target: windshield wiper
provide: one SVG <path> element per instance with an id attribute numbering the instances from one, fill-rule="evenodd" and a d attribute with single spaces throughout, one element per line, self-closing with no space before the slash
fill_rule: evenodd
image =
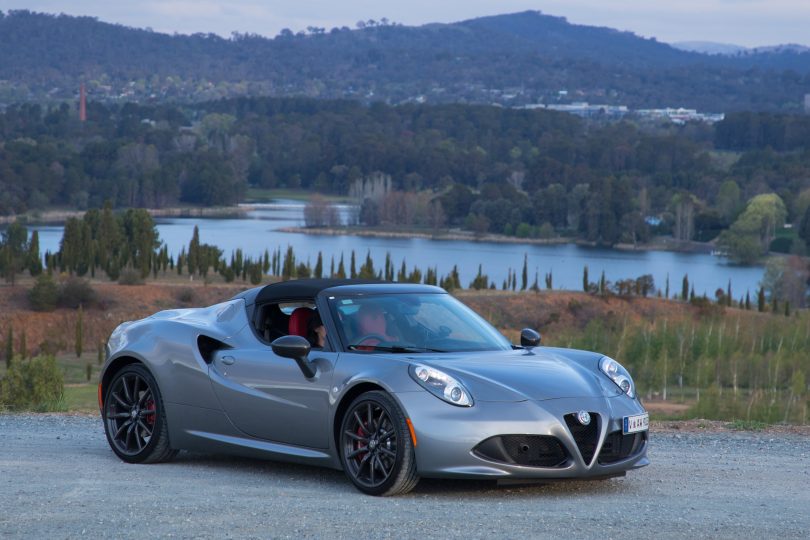
<path id="1" fill-rule="evenodd" d="M 349 350 L 356 351 L 376 351 L 396 353 L 415 353 L 432 352 L 443 353 L 448 351 L 436 349 L 412 346 L 392 346 L 372 345 L 354 344 L 347 347 Z"/>

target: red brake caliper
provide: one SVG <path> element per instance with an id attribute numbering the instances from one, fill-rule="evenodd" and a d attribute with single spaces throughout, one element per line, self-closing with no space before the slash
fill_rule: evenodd
<path id="1" fill-rule="evenodd" d="M 355 451 L 367 447 L 362 441 L 355 441 L 356 445 Z M 362 427 L 363 426 L 358 426 L 356 433 L 357 435 L 362 437 L 365 432 Z M 355 456 L 355 458 L 358 463 L 359 464 L 362 459 L 362 453 Z"/>
<path id="2" fill-rule="evenodd" d="M 154 425 L 155 421 L 155 414 L 156 409 L 155 402 L 151 399 L 146 402 L 145 410 L 152 412 L 145 417 L 146 422 L 150 425 Z"/>

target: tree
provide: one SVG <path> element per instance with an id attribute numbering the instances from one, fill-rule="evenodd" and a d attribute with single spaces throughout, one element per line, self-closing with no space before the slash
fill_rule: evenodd
<path id="1" fill-rule="evenodd" d="M 28 236 L 26 227 L 15 221 L 4 231 L 0 237 L 0 268 L 6 281 L 14 285 L 16 281 L 16 275 L 21 272 L 28 266 L 29 260 L 29 255 Z"/>
<path id="2" fill-rule="evenodd" d="M 718 243 L 729 255 L 732 259 L 743 264 L 752 264 L 768 251 L 771 242 L 775 236 L 777 229 L 783 226 L 787 215 L 787 211 L 782 200 L 778 195 L 771 193 L 756 196 L 749 201 L 746 208 L 730 228 L 721 234 Z"/>
<path id="3" fill-rule="evenodd" d="M 59 291 L 57 286 L 52 277 L 47 274 L 42 274 L 38 276 L 35 284 L 29 292 L 28 297 L 33 310 L 38 311 L 51 311 L 55 309 L 59 299 Z"/>
<path id="4" fill-rule="evenodd" d="M 13 328 L 11 324 L 9 324 L 5 344 L 5 357 L 6 367 L 10 369 L 14 355 L 13 332 Z"/>
<path id="5" fill-rule="evenodd" d="M 315 278 L 319 279 L 323 277 L 323 261 L 322 254 L 319 250 L 316 263 L 313 274 Z"/>
<path id="6" fill-rule="evenodd" d="M 585 265 L 583 271 L 583 277 L 582 284 L 584 293 L 585 292 L 589 292 L 590 288 L 589 278 L 588 273 L 588 267 L 589 266 Z"/>
<path id="7" fill-rule="evenodd" d="M 38 231 L 34 230 L 32 233 L 28 249 L 28 256 L 27 267 L 31 276 L 35 277 L 41 274 L 43 268 L 42 265 L 42 258 L 40 253 L 39 238 Z"/>
<path id="8" fill-rule="evenodd" d="M 527 254 L 524 254 L 524 258 L 522 272 L 521 277 L 521 291 L 525 291 L 528 286 L 528 277 L 527 258 Z"/>
<path id="9" fill-rule="evenodd" d="M 758 312 L 763 313 L 766 309 L 766 300 L 765 291 L 764 287 L 760 287 L 757 297 Z"/>
<path id="10" fill-rule="evenodd" d="M 804 241 L 807 246 L 810 246 L 810 206 L 808 206 L 799 224 L 798 230 L 797 232 L 799 237 Z"/>
<path id="11" fill-rule="evenodd" d="M 685 274 L 682 282 L 681 299 L 681 300 L 686 302 L 689 297 L 689 294 L 690 286 L 688 278 L 688 273 L 686 276 Z"/>
<path id="12" fill-rule="evenodd" d="M 83 349 L 83 307 L 80 305 L 78 309 L 77 318 L 75 329 L 75 349 L 76 357 L 79 358 L 81 357 Z"/>

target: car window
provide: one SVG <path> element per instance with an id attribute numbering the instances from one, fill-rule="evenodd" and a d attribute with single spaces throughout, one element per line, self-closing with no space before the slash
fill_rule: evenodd
<path id="1" fill-rule="evenodd" d="M 410 352 L 449 352 L 491 350 L 508 350 L 512 346 L 501 334 L 469 308 L 449 295 L 436 293 L 408 294 L 399 293 L 337 298 L 330 298 L 330 305 L 346 348 L 350 350 L 365 351 Z"/>

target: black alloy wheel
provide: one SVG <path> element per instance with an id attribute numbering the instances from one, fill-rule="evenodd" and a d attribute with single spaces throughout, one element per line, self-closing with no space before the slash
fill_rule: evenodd
<path id="1" fill-rule="evenodd" d="M 122 460 L 132 463 L 150 463 L 170 460 L 177 453 L 169 446 L 167 425 L 161 397 L 155 381 L 147 369 L 137 363 L 125 367 L 115 375 L 105 392 L 103 409 L 106 436 L 112 449 Z"/>
<path id="2" fill-rule="evenodd" d="M 361 395 L 352 403 L 344 417 L 341 429 L 340 446 L 341 458 L 346 474 L 358 489 L 370 495 L 391 495 L 405 493 L 414 488 L 419 479 L 416 470 L 413 441 L 404 415 L 395 401 L 384 392 L 372 391 Z"/>

